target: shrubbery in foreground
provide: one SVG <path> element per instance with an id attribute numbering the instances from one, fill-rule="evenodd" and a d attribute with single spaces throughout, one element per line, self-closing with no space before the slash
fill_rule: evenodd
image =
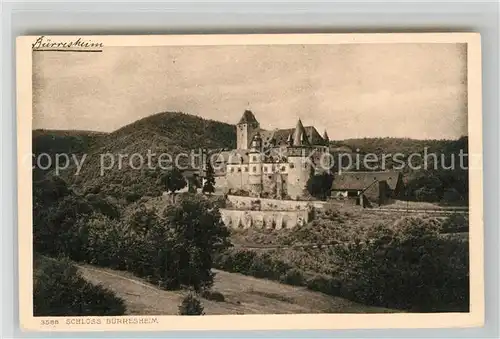
<path id="1" fill-rule="evenodd" d="M 352 242 L 338 246 L 336 252 L 342 266 L 339 272 L 343 289 L 349 298 L 371 305 L 410 310 L 414 312 L 459 311 L 466 313 L 469 309 L 469 282 L 468 243 L 440 237 L 438 225 L 430 225 L 417 218 L 404 218 L 391 228 L 380 226 L 370 231 L 365 241 L 355 237 Z"/>
<path id="2" fill-rule="evenodd" d="M 52 191 L 42 187 L 37 197 L 34 221 L 34 247 L 37 252 L 56 257 L 65 255 L 72 260 L 131 272 L 162 288 L 177 289 L 184 287 L 191 287 L 198 291 L 208 288 L 213 284 L 212 262 L 214 253 L 219 249 L 229 246 L 229 231 L 222 221 L 217 206 L 204 196 L 188 196 L 167 207 L 162 215 L 158 215 L 157 211 L 141 206 L 130 214 L 128 218 L 118 219 L 114 213 L 109 213 L 109 207 L 99 211 L 92 207 L 87 196 L 80 196 L 67 189 L 46 204 L 47 200 L 42 198 Z M 61 187 L 65 187 L 61 181 Z"/>
<path id="3" fill-rule="evenodd" d="M 446 311 L 467 312 L 469 308 L 469 282 L 468 243 L 439 237 L 440 225 L 416 218 L 402 218 L 393 228 L 382 225 L 366 231 L 350 235 L 352 240 L 332 247 L 332 260 L 337 268 L 332 275 L 311 275 L 298 265 L 285 263 L 269 253 L 258 253 L 247 250 L 238 250 L 228 251 L 217 257 L 216 266 L 220 269 L 273 280 L 292 285 L 306 286 L 310 289 L 334 296 L 339 296 L 368 305 L 397 309 L 403 309 L 415 312 L 431 312 Z"/>
<path id="4" fill-rule="evenodd" d="M 181 315 L 204 315 L 204 309 L 200 301 L 193 293 L 188 293 L 183 299 L 181 303 L 178 307 L 180 316 Z"/>
<path id="5" fill-rule="evenodd" d="M 94 285 L 84 279 L 77 270 L 69 261 L 57 261 L 53 259 L 44 258 L 40 256 L 35 256 L 34 261 L 34 289 L 33 298 L 34 316 L 104 316 L 123 315 L 126 310 L 124 302 L 121 298 L 117 297 L 113 292 L 98 285 Z"/>

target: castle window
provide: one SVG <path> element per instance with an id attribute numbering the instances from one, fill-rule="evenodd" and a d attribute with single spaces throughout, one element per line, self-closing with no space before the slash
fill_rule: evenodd
<path id="1" fill-rule="evenodd" d="M 267 172 L 267 168 L 268 167 L 264 166 L 263 171 L 266 172 Z"/>
<path id="2" fill-rule="evenodd" d="M 252 160 L 253 162 L 257 161 L 257 157 L 256 156 L 252 156 Z"/>
<path id="3" fill-rule="evenodd" d="M 281 171 L 285 171 L 286 169 L 285 165 L 284 167 L 283 165 L 281 168 Z"/>
<path id="4" fill-rule="evenodd" d="M 232 174 L 234 172 L 234 168 L 231 168 L 230 171 Z"/>
<path id="5" fill-rule="evenodd" d="M 253 165 L 252 172 L 256 172 L 257 169 L 255 165 L 254 167 Z"/>
<path id="6" fill-rule="evenodd" d="M 290 163 L 289 166 L 292 170 L 294 168 L 294 164 L 292 163 Z"/>
<path id="7" fill-rule="evenodd" d="M 244 168 L 245 173 L 246 172 L 248 172 L 248 168 L 246 165 Z"/>
<path id="8" fill-rule="evenodd" d="M 237 172 L 241 172 L 241 168 L 239 166 L 237 170 L 239 171 Z"/>
<path id="9" fill-rule="evenodd" d="M 270 175 L 269 174 L 268 179 L 272 179 L 272 176 Z"/>

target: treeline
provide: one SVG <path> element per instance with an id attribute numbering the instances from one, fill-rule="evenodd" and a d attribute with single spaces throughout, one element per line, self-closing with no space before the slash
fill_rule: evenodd
<path id="1" fill-rule="evenodd" d="M 304 286 L 312 290 L 342 297 L 368 305 L 419 312 L 469 312 L 469 284 L 468 243 L 454 239 L 447 239 L 439 236 L 443 226 L 418 218 L 403 218 L 395 226 L 380 225 L 363 232 L 350 232 L 343 237 L 350 240 L 330 248 L 330 264 L 335 268 L 331 274 L 314 274 L 300 266 L 300 258 L 286 264 L 272 252 L 259 253 L 248 250 L 229 250 L 217 257 L 216 266 L 224 270 L 274 280 L 293 285 Z"/>
<path id="2" fill-rule="evenodd" d="M 457 140 L 435 139 L 421 140 L 417 139 L 405 138 L 386 137 L 384 138 L 357 138 L 332 141 L 329 143 L 334 147 L 346 146 L 356 153 L 357 149 L 361 153 L 365 154 L 369 153 L 380 154 L 384 153 L 389 154 L 401 153 L 405 154 L 420 153 L 424 151 L 424 148 L 428 148 L 428 152 L 442 152 L 455 143 L 457 143 Z M 468 137 L 463 137 L 458 140 L 460 140 Z"/>

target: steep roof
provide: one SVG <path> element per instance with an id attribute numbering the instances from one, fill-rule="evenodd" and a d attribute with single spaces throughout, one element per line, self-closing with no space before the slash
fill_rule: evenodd
<path id="1" fill-rule="evenodd" d="M 329 141 L 329 137 L 325 128 L 324 133 L 322 138 L 326 141 Z"/>
<path id="2" fill-rule="evenodd" d="M 303 128 L 305 129 L 308 140 L 311 145 L 321 145 L 325 143 L 325 139 L 320 135 L 314 126 L 307 126 Z"/>
<path id="3" fill-rule="evenodd" d="M 289 138 L 291 138 L 292 143 L 293 141 L 294 133 L 296 129 L 294 128 L 290 128 L 288 129 L 277 129 L 268 131 L 260 130 L 260 135 L 261 135 L 264 147 L 269 146 L 273 138 L 276 146 L 289 146 Z M 304 128 L 307 139 L 311 145 L 320 145 L 324 144 L 324 140 L 317 131 L 314 126 L 306 126 Z"/>
<path id="4" fill-rule="evenodd" d="M 293 135 L 293 146 L 296 146 L 305 145 L 309 144 L 307 133 L 300 119 L 299 119 L 296 125 Z"/>
<path id="5" fill-rule="evenodd" d="M 257 123 L 258 125 L 258 122 L 255 116 L 252 111 L 248 110 L 245 110 L 238 124 L 244 124 Z"/>
<path id="6" fill-rule="evenodd" d="M 335 176 L 332 185 L 332 190 L 362 190 L 366 188 L 372 184 L 377 181 L 386 181 L 389 187 L 393 190 L 397 188 L 398 181 L 402 179 L 401 173 L 396 171 L 384 171 L 382 172 L 344 172 Z"/>

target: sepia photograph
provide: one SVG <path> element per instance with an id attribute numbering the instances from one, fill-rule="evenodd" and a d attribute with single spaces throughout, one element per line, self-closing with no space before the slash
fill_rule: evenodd
<path id="1" fill-rule="evenodd" d="M 277 328 L 321 328 L 379 326 L 411 327 L 412 318 L 416 327 L 481 324 L 483 315 L 481 124 L 479 34 L 399 34 L 176 36 L 35 36 L 18 38 L 19 204 L 20 310 L 32 326 L 42 330 L 108 328 L 135 326 L 162 329 L 201 322 L 199 326 Z"/>

